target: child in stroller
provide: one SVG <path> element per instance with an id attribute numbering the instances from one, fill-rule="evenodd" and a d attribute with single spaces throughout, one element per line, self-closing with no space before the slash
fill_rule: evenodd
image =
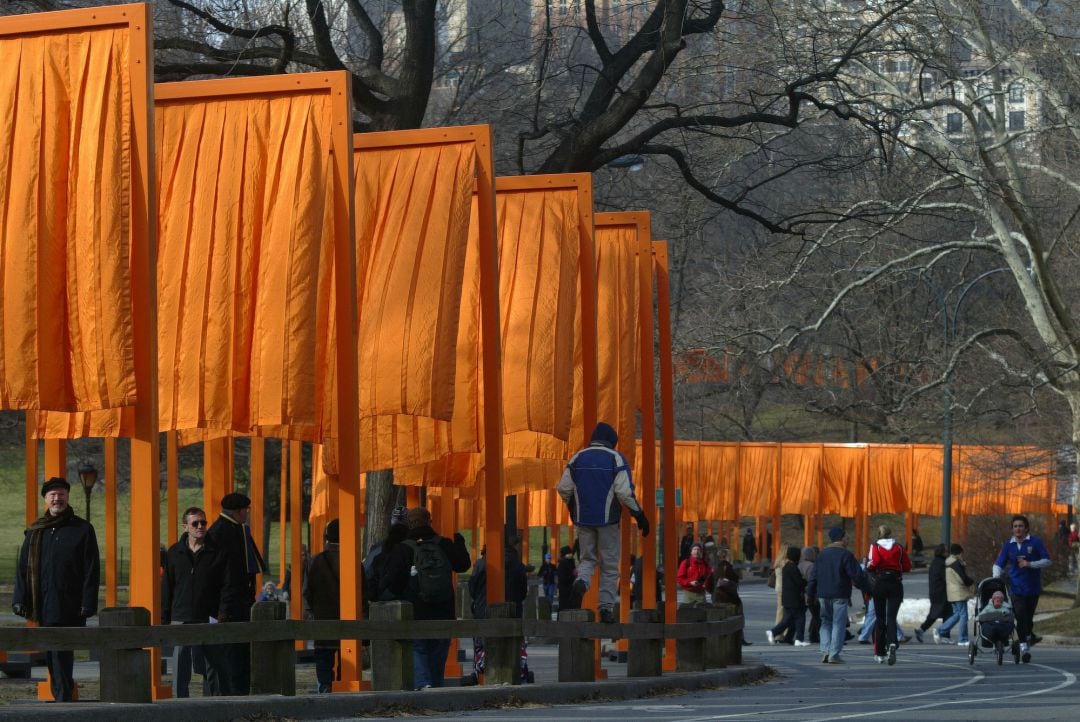
<path id="1" fill-rule="evenodd" d="M 1015 629 L 1015 620 L 1004 582 L 1000 579 L 988 578 L 979 583 L 978 592 L 980 610 L 976 617 L 976 635 L 970 646 L 969 662 L 973 664 L 979 646 L 993 647 L 998 664 L 1002 664 L 1006 647 L 1013 654 L 1015 661 L 1019 663 L 1019 646 L 1013 638 Z"/>

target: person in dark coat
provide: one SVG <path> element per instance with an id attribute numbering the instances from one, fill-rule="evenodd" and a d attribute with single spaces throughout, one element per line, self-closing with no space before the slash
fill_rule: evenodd
<path id="1" fill-rule="evenodd" d="M 221 502 L 222 512 L 207 533 L 208 540 L 218 551 L 223 569 L 223 579 L 218 602 L 218 612 L 211 622 L 250 622 L 250 610 L 256 599 L 256 575 L 266 572 L 266 567 L 247 525 L 251 502 L 247 496 L 235 492 L 226 495 Z M 209 674 L 219 681 L 218 688 L 210 690 L 216 695 L 246 695 L 250 693 L 250 643 L 233 643 L 221 645 L 206 645 L 204 649 Z"/>
<path id="2" fill-rule="evenodd" d="M 379 579 L 380 599 L 395 599 L 413 602 L 414 619 L 421 620 L 456 619 L 453 580 L 449 575 L 445 582 L 446 589 L 437 602 L 421 598 L 418 578 L 413 572 L 415 558 L 422 544 L 434 542 L 445 556 L 447 564 L 453 572 L 460 573 L 470 570 L 471 559 L 463 537 L 456 532 L 452 540 L 439 536 L 431 526 L 431 514 L 426 508 L 418 507 L 408 511 L 409 539 L 382 553 L 388 558 Z M 441 687 L 443 683 L 445 662 L 449 649 L 450 639 L 413 640 L 414 683 L 417 689 L 428 687 Z"/>
<path id="3" fill-rule="evenodd" d="M 224 570 L 214 547 L 206 542 L 207 524 L 205 513 L 200 507 L 190 507 L 184 511 L 182 518 L 184 531 L 177 543 L 168 549 L 166 553 L 162 592 L 162 624 L 178 624 L 206 623 L 217 613 Z M 176 645 L 173 656 L 173 693 L 176 698 L 188 698 L 192 668 L 204 676 L 204 694 L 214 689 L 217 683 L 206 671 L 202 645 Z"/>
<path id="4" fill-rule="evenodd" d="M 792 546 L 787 549 L 786 560 L 781 570 L 782 579 L 781 602 L 783 609 L 783 616 L 780 622 L 766 633 L 769 644 L 774 644 L 791 630 L 794 634 L 794 645 L 799 646 L 809 646 L 809 642 L 804 641 L 805 621 L 804 593 L 807 583 L 798 566 L 800 560 L 801 552 L 798 547 Z"/>
<path id="5" fill-rule="evenodd" d="M 745 560 L 749 563 L 753 563 L 757 550 L 757 546 L 754 537 L 752 529 L 747 528 L 744 535 L 742 543 L 742 549 Z"/>
<path id="6" fill-rule="evenodd" d="M 69 483 L 61 477 L 52 477 L 44 483 L 41 492 L 46 504 L 46 512 L 28 528 L 20 551 L 12 605 L 13 612 L 44 627 L 85 627 L 87 617 L 96 615 L 99 583 L 99 551 L 94 528 L 89 522 L 76 516 L 68 503 Z M 45 652 L 53 698 L 57 701 L 68 702 L 73 701 L 73 650 Z"/>
<path id="7" fill-rule="evenodd" d="M 914 630 L 915 637 L 921 644 L 924 640 L 923 634 L 932 627 L 939 618 L 943 621 L 952 614 L 951 606 L 947 599 L 945 574 L 947 569 L 945 564 L 948 554 L 948 550 L 944 544 L 938 544 L 934 550 L 934 554 L 928 569 L 928 587 L 930 606 L 927 616 L 923 623 Z"/>
<path id="8" fill-rule="evenodd" d="M 314 557 L 311 562 L 305 582 L 303 597 L 315 620 L 340 620 L 340 568 L 339 523 L 336 518 L 326 524 L 324 531 L 324 551 Z M 318 693 L 330 693 L 334 676 L 335 659 L 339 650 L 339 640 L 314 640 L 314 653 Z"/>
<path id="9" fill-rule="evenodd" d="M 573 549 L 569 546 L 563 546 L 560 550 L 560 556 L 557 566 L 558 596 L 559 610 L 565 610 L 577 608 L 573 586 L 576 576 L 576 565 L 574 559 Z"/>
<path id="10" fill-rule="evenodd" d="M 520 618 L 523 613 L 523 603 L 528 593 L 528 581 L 526 568 L 520 559 L 519 545 L 520 538 L 511 540 L 504 550 L 504 597 L 505 601 L 516 605 L 516 617 Z M 481 556 L 476 562 L 467 584 L 471 599 L 471 611 L 474 619 L 488 619 L 488 608 L 486 592 L 486 548 L 481 550 Z M 473 674 L 477 677 L 485 671 L 485 645 L 482 637 L 473 637 Z"/>
<path id="11" fill-rule="evenodd" d="M 692 547 L 694 543 L 694 528 L 692 523 L 687 523 L 684 535 L 680 541 L 679 563 L 690 557 Z"/>

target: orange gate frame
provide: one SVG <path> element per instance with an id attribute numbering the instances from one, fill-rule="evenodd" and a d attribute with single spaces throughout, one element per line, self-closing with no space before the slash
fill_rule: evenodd
<path id="1" fill-rule="evenodd" d="M 477 161 L 476 192 L 478 207 L 479 238 L 481 336 L 482 340 L 481 357 L 483 380 L 485 484 L 484 525 L 487 529 L 502 529 L 504 525 L 502 441 L 502 391 L 498 261 L 493 140 L 490 125 L 355 134 L 354 139 L 354 154 L 366 150 L 402 148 L 415 146 L 470 142 L 475 145 Z M 487 594 L 490 603 L 505 601 L 502 544 L 493 544 L 488 550 Z M 343 518 L 357 514 L 359 508 L 342 504 L 339 496 L 339 512 Z M 342 549 L 342 590 L 346 588 L 346 556 Z M 357 328 L 355 318 L 351 328 Z M 352 306 L 357 306 L 354 295 Z"/>
<path id="2" fill-rule="evenodd" d="M 672 339 L 670 298 L 668 245 L 666 241 L 654 241 L 652 245 L 657 291 L 661 411 L 661 448 L 662 489 L 664 505 L 662 514 L 664 535 L 662 542 L 663 556 L 668 570 L 664 578 L 665 610 L 664 620 L 674 620 L 677 604 L 676 575 L 669 572 L 678 555 L 678 529 L 676 501 L 674 417 Z M 674 658 L 674 639 L 666 643 L 670 658 Z"/>
<path id="3" fill-rule="evenodd" d="M 156 185 L 154 181 L 152 11 L 146 3 L 4 17 L 0 24 L 0 36 L 69 32 L 108 27 L 127 27 L 129 41 L 128 70 L 131 93 L 132 126 L 131 130 L 132 154 L 131 198 L 129 205 L 129 241 L 134 375 L 137 399 L 134 409 L 134 431 L 131 441 L 132 504 L 147 508 L 146 515 L 133 515 L 130 602 L 158 611 L 160 587 L 157 583 L 159 515 L 157 408 L 156 279 Z M 26 518 L 29 523 L 37 516 L 37 443 L 29 436 L 36 412 L 27 411 L 27 447 L 34 446 L 26 461 Z M 45 475 L 66 476 L 66 457 L 63 439 L 45 440 Z M 38 698 L 52 698 L 47 682 L 39 685 Z M 167 691 L 155 685 L 155 696 L 169 696 Z M 154 672 L 159 670 L 156 654 L 153 660 Z M 137 580 L 136 572 L 146 576 Z"/>

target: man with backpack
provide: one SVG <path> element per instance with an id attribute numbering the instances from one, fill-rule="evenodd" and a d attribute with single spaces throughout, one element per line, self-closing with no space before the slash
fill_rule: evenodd
<path id="1" fill-rule="evenodd" d="M 413 603 L 414 620 L 456 619 L 453 574 L 468 571 L 471 566 L 471 559 L 463 537 L 456 531 L 452 540 L 439 536 L 431 526 L 431 514 L 425 507 L 409 509 L 407 516 L 409 530 L 407 539 L 383 553 L 387 557 L 379 581 L 382 599 L 397 599 Z M 450 638 L 413 640 L 414 685 L 416 689 L 443 686 L 445 660 L 449 652 Z"/>

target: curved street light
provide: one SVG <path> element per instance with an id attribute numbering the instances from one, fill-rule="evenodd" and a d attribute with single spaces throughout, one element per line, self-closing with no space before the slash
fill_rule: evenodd
<path id="1" fill-rule="evenodd" d="M 90 500 L 93 489 L 97 481 L 98 475 L 96 468 L 89 463 L 84 461 L 78 469 L 78 474 L 85 493 L 86 503 L 86 520 L 90 521 Z"/>

